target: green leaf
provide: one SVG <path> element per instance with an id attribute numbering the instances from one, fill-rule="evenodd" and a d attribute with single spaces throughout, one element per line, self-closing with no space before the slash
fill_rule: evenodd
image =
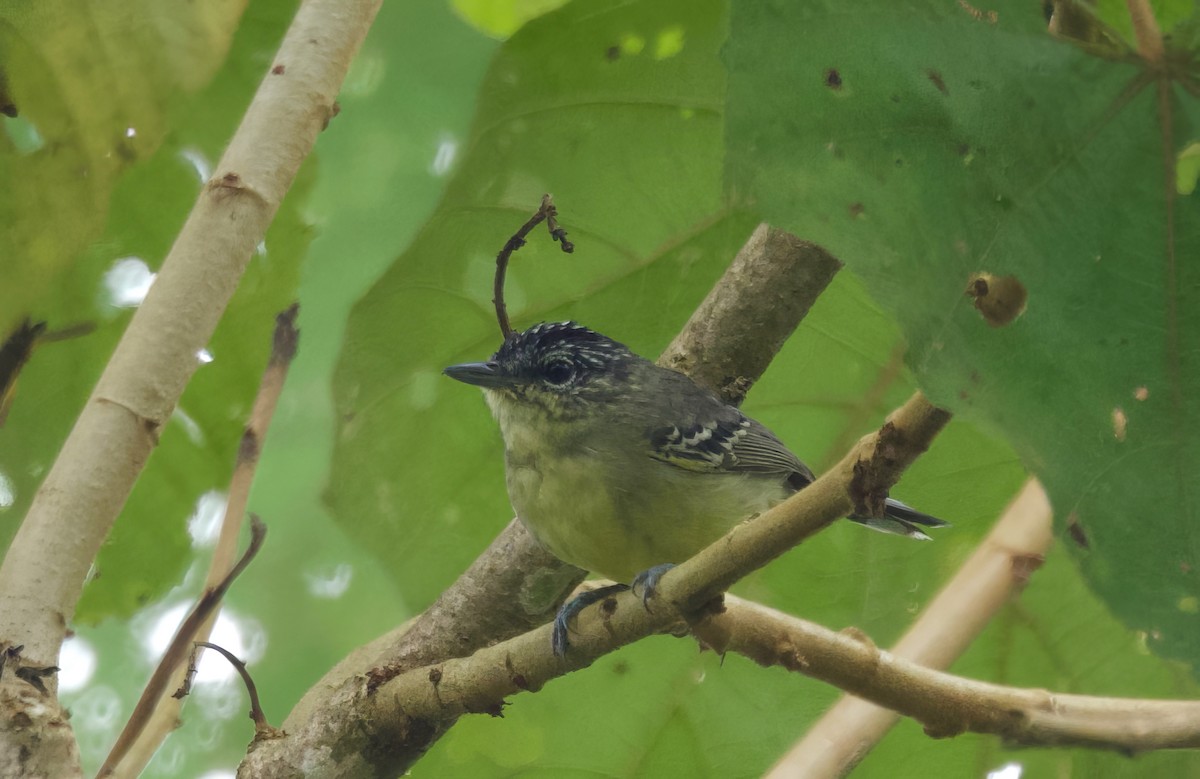
<path id="1" fill-rule="evenodd" d="M 910 345 L 907 361 L 932 399 L 1008 438 L 1052 496 L 1059 530 L 1072 524 L 1087 542 L 1069 544 L 1091 586 L 1157 653 L 1193 664 L 1200 655 L 1200 625 L 1193 612 L 1200 590 L 1200 517 L 1193 479 L 1200 462 L 1196 431 L 1200 407 L 1187 389 L 1200 382 L 1197 348 L 1200 272 L 1190 260 L 1200 249 L 1200 216 L 1195 198 L 1175 198 L 1171 166 L 1179 143 L 1200 119 L 1196 100 L 1177 84 L 1160 94 L 1137 65 L 1100 59 L 1047 33 L 1037 7 L 1021 2 L 995 3 L 996 21 L 974 17 L 959 3 L 858 3 L 852 13 L 837 5 L 750 4 L 737 6 L 727 58 L 730 68 L 728 163 L 729 184 L 778 224 L 824 244 L 864 278 L 873 296 L 896 316 Z M 978 271 L 1015 276 L 1028 291 L 1027 311 L 1007 327 L 990 327 L 962 293 Z M 1164 136 L 1163 117 L 1180 134 Z M 803 29 L 805 45 L 795 45 L 795 31 Z"/>

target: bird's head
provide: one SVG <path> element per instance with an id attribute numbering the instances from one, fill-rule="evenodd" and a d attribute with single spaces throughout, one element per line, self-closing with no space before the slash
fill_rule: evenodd
<path id="1" fill-rule="evenodd" d="M 595 405 L 618 401 L 635 389 L 631 377 L 631 369 L 640 359 L 622 344 L 574 322 L 539 323 L 522 332 L 512 334 L 487 362 L 458 364 L 445 368 L 444 373 L 454 379 L 484 388 L 490 404 L 498 414 L 503 407 L 514 404 L 536 408 L 556 418 L 580 417 Z"/>

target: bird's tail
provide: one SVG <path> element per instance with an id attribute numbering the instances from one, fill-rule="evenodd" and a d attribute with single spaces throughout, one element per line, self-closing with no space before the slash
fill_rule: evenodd
<path id="1" fill-rule="evenodd" d="M 919 540 L 931 540 L 918 526 L 935 527 L 949 526 L 948 522 L 920 512 L 899 501 L 889 498 L 886 501 L 885 515 L 881 518 L 872 518 L 852 516 L 848 519 L 878 531 L 905 536 Z"/>

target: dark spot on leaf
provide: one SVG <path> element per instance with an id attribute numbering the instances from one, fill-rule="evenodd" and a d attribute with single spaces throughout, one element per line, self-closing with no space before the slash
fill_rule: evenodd
<path id="1" fill-rule="evenodd" d="M 926 70 L 926 75 L 928 78 L 943 95 L 949 95 L 949 90 L 942 76 L 938 70 L 930 68 Z"/>
<path id="2" fill-rule="evenodd" d="M 865 209 L 861 202 L 856 202 L 849 205 L 849 214 L 851 218 L 856 218 L 862 215 Z"/>
<path id="3" fill-rule="evenodd" d="M 973 274 L 969 281 L 965 294 L 973 299 L 974 305 L 989 325 L 999 327 L 1010 324 L 1025 311 L 1028 294 L 1027 290 L 1016 276 L 1004 276 L 1000 277 L 984 272 Z"/>
<path id="4" fill-rule="evenodd" d="M 956 151 L 958 155 L 963 157 L 967 156 L 970 152 L 970 148 L 969 144 L 961 143 L 956 147 Z"/>
<path id="5" fill-rule="evenodd" d="M 833 68 L 829 68 L 824 73 L 824 77 L 825 85 L 831 89 L 838 90 L 842 87 L 843 82 L 839 72 Z"/>
<path id="6" fill-rule="evenodd" d="M 620 47 L 616 45 L 612 45 L 607 48 L 605 52 L 605 58 L 611 62 L 617 61 L 620 57 Z"/>
<path id="7" fill-rule="evenodd" d="M 1068 516 L 1066 527 L 1069 536 L 1076 545 L 1083 549 L 1090 550 L 1090 542 L 1084 530 L 1079 522 L 1076 514 L 1073 513 Z"/>
<path id="8" fill-rule="evenodd" d="M 614 663 L 612 667 L 613 672 L 618 675 L 624 675 L 628 673 L 630 669 L 628 664 L 625 660 L 621 660 Z"/>

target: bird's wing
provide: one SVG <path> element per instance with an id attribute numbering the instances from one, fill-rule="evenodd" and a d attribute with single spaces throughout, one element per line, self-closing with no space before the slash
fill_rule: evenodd
<path id="1" fill-rule="evenodd" d="M 720 405 L 705 416 L 699 416 L 688 423 L 659 427 L 648 431 L 651 457 L 683 469 L 707 473 L 732 472 L 795 475 L 800 477 L 800 487 L 814 479 L 810 470 L 766 428 L 731 406 Z"/>

